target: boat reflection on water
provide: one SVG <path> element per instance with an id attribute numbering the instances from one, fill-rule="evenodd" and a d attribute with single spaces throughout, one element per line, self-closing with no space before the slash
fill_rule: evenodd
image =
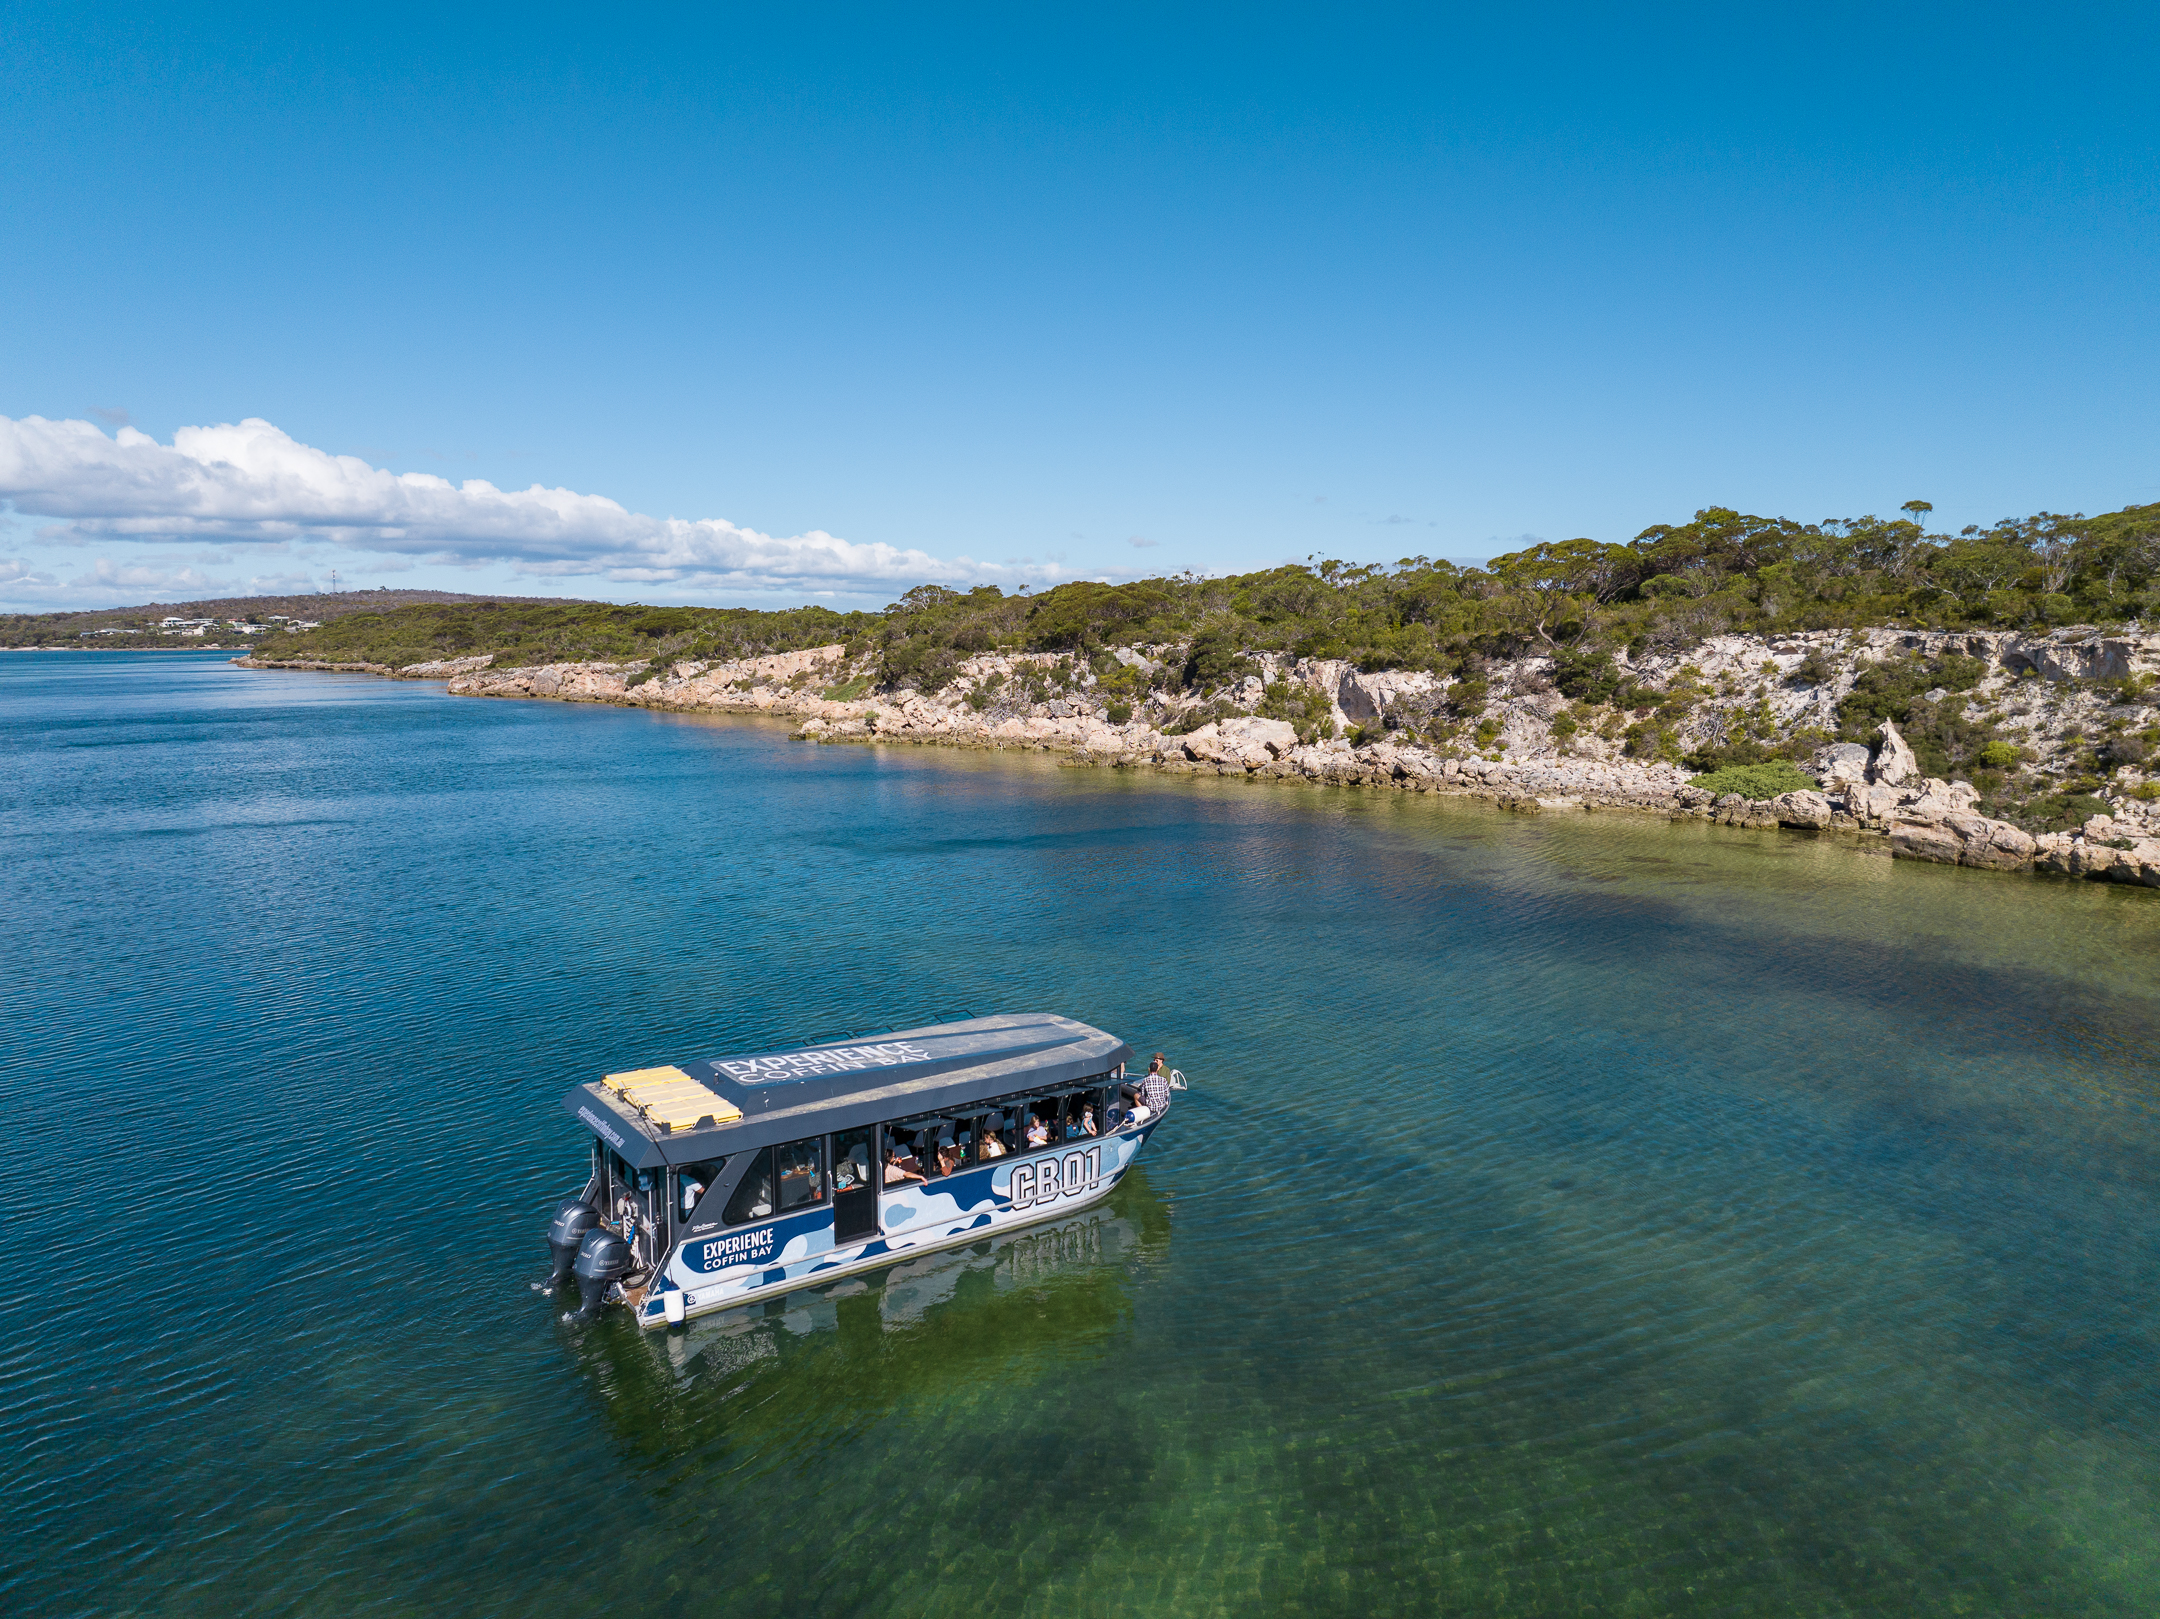
<path id="1" fill-rule="evenodd" d="M 726 1368 L 778 1354 L 781 1339 L 841 1330 L 843 1309 L 853 1300 L 866 1300 L 885 1330 L 913 1328 L 959 1297 L 969 1277 L 981 1278 L 991 1294 L 985 1304 L 1018 1290 L 1106 1284 L 1104 1271 L 1141 1252 L 1143 1224 L 1131 1214 L 1105 1205 L 965 1247 L 923 1254 L 881 1270 L 788 1295 L 768 1305 L 763 1314 L 698 1319 L 658 1340 L 668 1364 L 680 1375 L 695 1375 L 699 1362 Z M 1121 1314 L 1124 1300 L 1121 1286 L 1110 1291 Z"/>
<path id="2" fill-rule="evenodd" d="M 695 1455 L 699 1465 L 740 1447 L 790 1446 L 806 1431 L 823 1430 L 835 1388 L 846 1388 L 850 1410 L 897 1410 L 963 1384 L 979 1366 L 1009 1367 L 1018 1349 L 1066 1369 L 1107 1356 L 1132 1313 L 1132 1285 L 1161 1261 L 1171 1226 L 1167 1202 L 1148 1183 L 1144 1169 L 1131 1170 L 1108 1200 L 1063 1218 L 921 1256 L 661 1332 L 641 1333 L 626 1318 L 572 1330 L 572 1339 L 608 1420 L 631 1449 L 677 1465 Z"/>

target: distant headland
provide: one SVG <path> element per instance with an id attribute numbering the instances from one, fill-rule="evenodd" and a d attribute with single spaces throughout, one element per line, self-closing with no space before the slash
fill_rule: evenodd
<path id="1" fill-rule="evenodd" d="M 303 634 L 348 616 L 378 614 L 401 607 L 463 603 L 563 604 L 556 599 L 483 596 L 428 590 L 376 589 L 272 596 L 262 595 L 33 614 L 0 614 L 0 650 L 74 650 L 215 649 L 226 640 L 251 646 L 269 636 Z"/>

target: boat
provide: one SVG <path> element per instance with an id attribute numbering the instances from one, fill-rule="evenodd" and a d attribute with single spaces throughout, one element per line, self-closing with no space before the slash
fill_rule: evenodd
<path id="1" fill-rule="evenodd" d="M 558 1203 L 549 1230 L 551 1292 L 575 1277 L 584 1321 L 624 1303 L 641 1326 L 658 1329 L 1071 1213 L 1107 1197 L 1163 1120 L 1185 1077 L 1172 1071 L 1165 1087 L 1126 1079 L 1132 1049 L 1115 1035 L 1052 1013 L 972 1017 L 860 1037 L 615 1073 L 572 1089 L 564 1104 L 591 1135 L 591 1169 L 583 1191 Z"/>

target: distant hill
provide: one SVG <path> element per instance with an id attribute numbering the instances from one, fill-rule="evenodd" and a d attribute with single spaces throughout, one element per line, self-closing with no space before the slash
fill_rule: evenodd
<path id="1" fill-rule="evenodd" d="M 578 606 L 596 605 L 569 598 L 474 595 L 432 590 L 383 589 L 320 594 L 234 597 L 40 614 L 0 615 L 0 647 L 74 646 L 128 647 L 231 645 L 239 643 L 229 629 L 199 637 L 182 637 L 161 633 L 156 626 L 166 617 L 260 623 L 267 614 L 325 624 L 357 614 L 377 614 L 402 607 L 471 604 L 559 605 Z M 84 634 L 119 630 L 126 633 Z"/>
<path id="2" fill-rule="evenodd" d="M 467 597 L 349 614 L 312 631 L 261 637 L 254 646 L 258 657 L 401 665 L 487 653 L 517 663 L 593 660 L 646 661 L 664 657 L 731 658 L 867 639 L 886 623 L 888 614 L 835 611 L 818 606 L 780 610 L 630 605 L 570 601 Z M 1024 612 L 1025 598 L 1013 598 L 1014 605 Z M 993 587 L 988 595 L 1006 601 Z"/>

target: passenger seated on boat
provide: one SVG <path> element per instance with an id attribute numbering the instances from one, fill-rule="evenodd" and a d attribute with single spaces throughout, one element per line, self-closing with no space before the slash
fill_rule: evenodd
<path id="1" fill-rule="evenodd" d="M 939 1141 L 936 1152 L 934 1174 L 938 1176 L 948 1176 L 956 1172 L 960 1165 L 961 1153 L 957 1143 L 950 1141 Z"/>
<path id="2" fill-rule="evenodd" d="M 898 1145 L 889 1143 L 886 1148 L 884 1180 L 887 1186 L 923 1181 L 924 1177 L 913 1169 L 913 1160 L 904 1156 Z"/>
<path id="3" fill-rule="evenodd" d="M 1075 1132 L 1077 1136 L 1093 1137 L 1099 1134 L 1093 1103 L 1089 1102 L 1083 1104 L 1077 1123 Z"/>
<path id="4" fill-rule="evenodd" d="M 824 1138 L 813 1137 L 805 1140 L 778 1146 L 773 1149 L 778 1175 L 778 1207 L 781 1212 L 825 1202 L 827 1193 L 824 1165 Z"/>
<path id="5" fill-rule="evenodd" d="M 835 1167 L 835 1192 L 857 1189 L 866 1184 L 869 1178 L 868 1146 L 858 1143 Z"/>
<path id="6" fill-rule="evenodd" d="M 985 1160 L 997 1158 L 1005 1155 L 1006 1149 L 996 1129 L 986 1126 L 980 1133 L 979 1157 Z"/>
<path id="7" fill-rule="evenodd" d="M 1026 1144 L 1031 1148 L 1047 1146 L 1050 1142 L 1050 1121 L 1040 1113 L 1032 1113 L 1026 1128 Z"/>

